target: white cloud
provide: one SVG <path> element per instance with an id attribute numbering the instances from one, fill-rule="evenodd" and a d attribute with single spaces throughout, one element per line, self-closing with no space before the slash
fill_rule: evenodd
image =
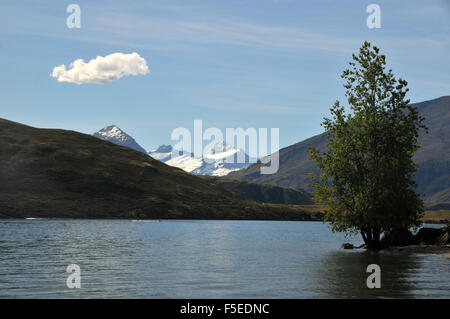
<path id="1" fill-rule="evenodd" d="M 68 69 L 65 65 L 61 65 L 54 68 L 51 76 L 55 78 L 60 82 L 69 82 L 78 84 L 91 83 L 103 84 L 117 80 L 124 76 L 131 75 L 148 74 L 149 70 L 145 59 L 141 57 L 138 53 L 134 52 L 130 54 L 126 54 L 118 52 L 108 55 L 104 57 L 98 56 L 86 63 L 83 59 L 78 59 L 71 63 Z"/>

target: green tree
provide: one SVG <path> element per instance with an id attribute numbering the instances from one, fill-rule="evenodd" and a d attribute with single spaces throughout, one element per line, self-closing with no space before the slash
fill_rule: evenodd
<path id="1" fill-rule="evenodd" d="M 419 226 L 423 212 L 423 201 L 415 191 L 416 185 L 413 178 L 417 165 L 413 157 L 419 146 L 418 138 L 420 129 L 427 129 L 423 123 L 424 119 L 405 97 L 408 91 L 407 82 L 402 79 L 396 80 L 391 70 L 385 71 L 385 56 L 378 53 L 379 49 L 365 41 L 358 55 L 353 54 L 353 61 L 349 63 L 350 68 L 344 71 L 341 77 L 346 80 L 345 86 L 349 107 L 348 113 L 337 100 L 331 110 L 331 118 L 324 118 L 322 125 L 327 133 L 327 149 L 324 153 L 310 147 L 311 158 L 317 163 L 320 174 L 313 178 L 311 185 L 315 191 L 315 200 L 328 206 L 324 221 L 331 222 L 332 231 L 341 231 L 354 234 L 360 232 L 367 247 L 376 249 L 380 249 L 380 237 L 383 232 Z"/>

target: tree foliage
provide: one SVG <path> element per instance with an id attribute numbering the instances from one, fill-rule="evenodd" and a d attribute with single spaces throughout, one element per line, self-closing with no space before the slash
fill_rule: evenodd
<path id="1" fill-rule="evenodd" d="M 337 100 L 331 110 L 331 118 L 325 118 L 322 124 L 327 133 L 327 149 L 323 154 L 316 149 L 310 148 L 311 157 L 318 165 L 320 173 L 311 184 L 315 191 L 315 200 L 328 206 L 325 221 L 331 222 L 332 230 L 353 233 L 360 232 L 365 242 L 369 247 L 378 248 L 381 233 L 395 229 L 419 226 L 423 211 L 423 201 L 415 191 L 416 185 L 413 178 L 417 165 L 413 158 L 419 146 L 418 138 L 420 129 L 426 129 L 423 123 L 424 119 L 406 97 L 408 90 L 406 80 L 394 78 L 391 68 L 386 71 L 386 60 L 377 47 L 365 42 L 357 55 L 353 54 L 353 61 L 349 63 L 350 68 L 344 71 L 341 76 L 345 81 L 346 95 L 349 105 L 348 113 Z"/>

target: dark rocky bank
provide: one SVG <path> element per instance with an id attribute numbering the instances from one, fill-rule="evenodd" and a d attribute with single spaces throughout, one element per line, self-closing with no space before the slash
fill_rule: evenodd
<path id="1" fill-rule="evenodd" d="M 393 248 L 403 248 L 411 246 L 418 248 L 418 246 L 423 248 L 430 247 L 442 247 L 450 251 L 450 225 L 447 225 L 440 228 L 434 228 L 422 227 L 415 235 L 409 230 L 405 229 L 392 231 L 388 233 L 384 234 L 380 242 L 382 249 Z M 357 247 L 349 243 L 345 243 L 341 245 L 341 249 L 367 249 L 366 245 L 364 245 Z"/>

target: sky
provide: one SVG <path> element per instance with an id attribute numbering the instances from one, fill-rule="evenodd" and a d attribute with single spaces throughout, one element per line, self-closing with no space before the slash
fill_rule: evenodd
<path id="1" fill-rule="evenodd" d="M 194 120 L 202 120 L 204 128 L 217 127 L 225 133 L 225 128 L 279 128 L 280 146 L 285 147 L 322 132 L 320 124 L 334 102 L 339 100 L 345 104 L 343 82 L 340 75 L 365 40 L 380 48 L 395 76 L 408 80 L 411 102 L 419 102 L 450 94 L 450 0 L 327 1 L 273 0 L 210 0 L 86 1 L 76 0 L 32 1 L 2 0 L 0 4 L 0 117 L 37 127 L 68 129 L 90 134 L 114 123 L 132 136 L 148 151 L 162 144 L 176 144 L 169 138 L 176 127 L 192 129 Z M 366 7 L 373 2 L 380 6 L 381 28 L 368 28 Z M 68 28 L 66 21 L 70 14 L 65 10 L 72 3 L 80 6 L 81 28 Z M 109 71 L 108 76 L 92 74 L 86 63 L 92 60 L 90 66 L 102 64 L 95 70 Z M 71 63 L 80 59 L 78 69 L 70 71 Z M 80 73 L 92 78 L 90 83 L 79 79 Z"/>

